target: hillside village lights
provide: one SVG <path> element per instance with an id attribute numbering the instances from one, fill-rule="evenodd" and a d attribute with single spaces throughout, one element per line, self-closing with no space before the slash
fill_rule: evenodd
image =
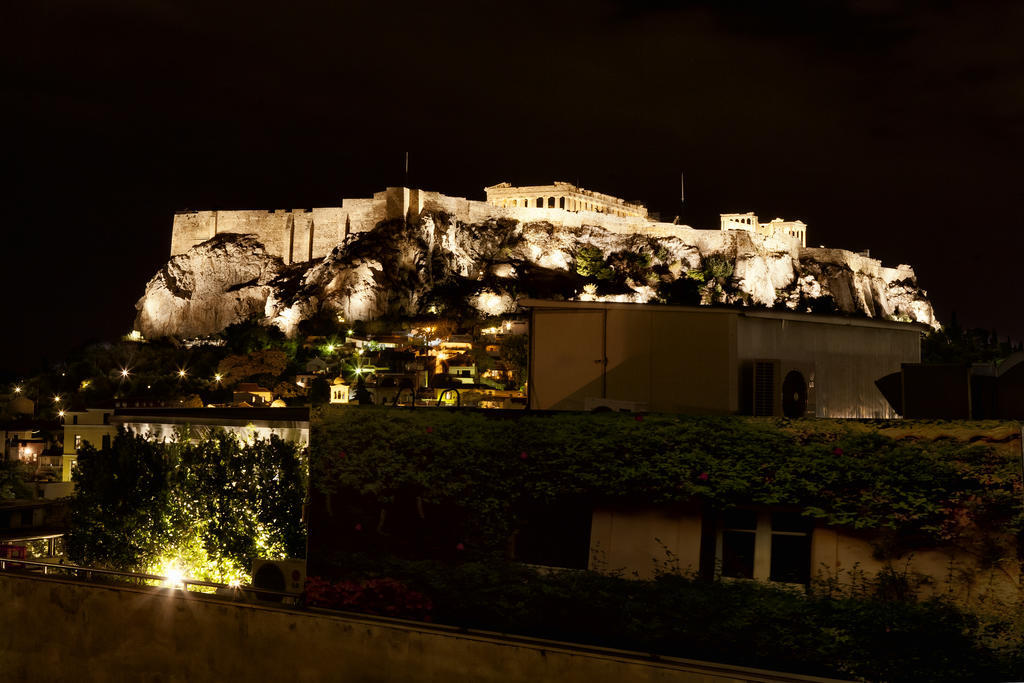
<path id="1" fill-rule="evenodd" d="M 14 388 L 14 392 L 17 394 L 20 394 L 22 390 L 23 389 L 19 386 L 15 386 Z"/>

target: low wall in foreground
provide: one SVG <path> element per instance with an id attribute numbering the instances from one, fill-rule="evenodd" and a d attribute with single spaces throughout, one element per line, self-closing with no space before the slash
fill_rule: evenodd
<path id="1" fill-rule="evenodd" d="M 475 632 L 400 620 L 328 614 L 233 603 L 175 591 L 92 585 L 62 579 L 24 576 L 0 572 L 0 663 L 5 681 L 158 681 L 162 683 L 214 681 L 416 681 L 444 683 L 466 681 L 556 681 L 596 683 L 600 681 L 712 683 L 769 682 L 811 683 L 822 679 L 676 659 L 656 659 L 640 654 Z"/>

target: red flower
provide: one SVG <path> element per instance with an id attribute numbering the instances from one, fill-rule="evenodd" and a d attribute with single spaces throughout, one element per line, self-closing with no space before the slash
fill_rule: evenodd
<path id="1" fill-rule="evenodd" d="M 643 421 L 643 416 L 642 414 L 638 414 L 635 416 L 635 420 L 639 422 L 639 421 Z"/>
<path id="2" fill-rule="evenodd" d="M 461 552 L 465 550 L 465 545 L 461 542 L 459 542 L 455 547 L 456 550 Z"/>
<path id="3" fill-rule="evenodd" d="M 362 527 L 361 523 L 357 523 L 356 525 L 355 523 L 354 529 L 357 531 L 361 531 L 362 529 Z"/>
<path id="4" fill-rule="evenodd" d="M 839 455 L 843 455 L 843 449 L 837 446 L 833 451 L 833 454 L 839 456 Z"/>
<path id="5" fill-rule="evenodd" d="M 429 426 L 427 428 L 426 426 L 426 431 L 428 434 L 433 432 L 433 427 Z"/>
<path id="6" fill-rule="evenodd" d="M 528 458 L 528 454 L 524 451 L 519 454 L 519 458 L 522 460 L 526 460 Z"/>
<path id="7" fill-rule="evenodd" d="M 338 457 L 340 458 L 344 458 L 346 457 L 346 453 L 343 451 L 341 451 Z"/>
<path id="8" fill-rule="evenodd" d="M 709 477 L 709 473 L 705 471 L 706 472 L 703 472 L 698 475 L 698 479 L 701 481 L 708 481 Z"/>

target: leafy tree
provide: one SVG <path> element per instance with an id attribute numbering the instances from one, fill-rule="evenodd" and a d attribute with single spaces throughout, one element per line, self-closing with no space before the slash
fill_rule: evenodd
<path id="1" fill-rule="evenodd" d="M 25 474 L 23 466 L 19 462 L 12 460 L 0 460 L 0 500 L 7 500 L 21 498 L 28 498 L 32 497 L 32 490 L 25 482 Z"/>
<path id="2" fill-rule="evenodd" d="M 81 450 L 75 478 L 78 491 L 71 504 L 71 528 L 66 538 L 69 557 L 76 563 L 163 574 L 174 564 L 191 577 L 220 581 L 246 578 L 252 558 L 304 555 L 304 532 L 301 520 L 301 508 L 305 493 L 305 457 L 296 445 L 276 438 L 243 443 L 234 435 L 219 430 L 202 439 L 183 439 L 167 444 L 157 443 L 121 429 L 109 448 L 100 451 L 87 444 Z"/>
<path id="3" fill-rule="evenodd" d="M 316 377 L 313 381 L 310 387 L 309 396 L 312 405 L 320 405 L 328 403 L 330 399 L 330 385 L 324 377 Z"/>
<path id="4" fill-rule="evenodd" d="M 582 246 L 576 250 L 576 270 L 578 274 L 587 277 L 592 277 L 601 280 L 609 280 L 614 275 L 614 271 L 605 260 L 603 253 L 598 247 Z"/>
<path id="5" fill-rule="evenodd" d="M 516 388 L 522 387 L 526 383 L 528 375 L 529 351 L 529 337 L 525 335 L 508 335 L 500 342 L 500 349 L 502 358 L 511 370 L 513 377 L 512 381 Z"/>
<path id="6" fill-rule="evenodd" d="M 242 355 L 233 355 L 225 357 L 218 365 L 218 371 L 222 376 L 222 383 L 229 386 L 250 378 L 260 378 L 270 380 L 278 379 L 288 366 L 288 357 L 285 352 L 277 349 L 262 349 Z"/>
<path id="7" fill-rule="evenodd" d="M 247 320 L 229 325 L 220 335 L 225 341 L 225 346 L 229 353 L 238 354 L 244 354 L 260 350 L 282 346 L 286 341 L 285 336 L 277 326 L 263 324 L 261 316 L 255 316 Z"/>

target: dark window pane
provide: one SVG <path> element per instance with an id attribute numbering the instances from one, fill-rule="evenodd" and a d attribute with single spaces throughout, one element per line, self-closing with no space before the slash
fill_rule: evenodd
<path id="1" fill-rule="evenodd" d="M 743 578 L 753 578 L 755 537 L 755 533 L 740 531 L 724 531 L 722 539 L 723 543 L 722 564 L 722 575 L 726 577 Z"/>
<path id="2" fill-rule="evenodd" d="M 770 580 L 774 581 L 794 583 L 808 583 L 810 571 L 810 545 L 811 539 L 809 535 L 794 536 L 773 534 L 772 539 Z"/>
<path id="3" fill-rule="evenodd" d="M 740 510 L 735 509 L 723 512 L 723 528 L 728 529 L 744 529 L 755 530 L 757 525 L 757 520 L 756 513 L 752 510 Z"/>
<path id="4" fill-rule="evenodd" d="M 810 533 L 813 526 L 813 521 L 804 517 L 798 512 L 785 512 L 772 512 L 772 531 L 778 531 L 791 532 Z"/>

